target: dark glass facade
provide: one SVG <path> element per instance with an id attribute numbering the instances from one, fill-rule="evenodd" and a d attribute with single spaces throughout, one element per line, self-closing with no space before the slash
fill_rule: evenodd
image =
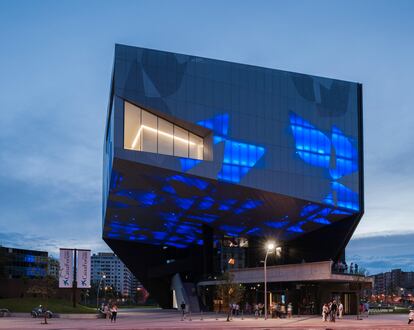
<path id="1" fill-rule="evenodd" d="M 265 239 L 274 238 L 282 248 L 280 263 L 326 260 L 340 258 L 363 213 L 362 85 L 355 83 L 186 55 L 120 45 L 116 45 L 104 147 L 103 190 L 103 238 L 159 301 L 161 305 L 169 306 L 162 292 L 169 290 L 171 276 L 178 273 L 195 282 L 229 268 L 257 266 L 262 258 L 262 246 Z M 141 117 L 132 125 L 130 109 L 140 109 L 149 119 Z M 136 146 L 142 138 L 149 146 L 140 143 L 139 152 Z M 190 150 L 201 144 L 197 155 Z"/>
<path id="2" fill-rule="evenodd" d="M 6 278 L 36 278 L 43 277 L 47 275 L 48 262 L 48 253 L 43 251 L 29 250 L 20 249 L 4 247 L 0 247 L 1 251 L 2 258 L 4 263 L 4 274 Z"/>

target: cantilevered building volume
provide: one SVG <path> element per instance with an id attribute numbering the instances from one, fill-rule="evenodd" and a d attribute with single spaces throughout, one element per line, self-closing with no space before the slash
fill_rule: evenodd
<path id="1" fill-rule="evenodd" d="M 116 44 L 104 146 L 103 191 L 103 238 L 163 307 L 170 307 L 179 299 L 184 299 L 178 289 L 198 284 L 198 292 L 202 292 L 202 285 L 213 285 L 214 278 L 227 269 L 252 270 L 262 265 L 265 241 L 273 238 L 281 249 L 280 255 L 269 262 L 275 265 L 285 265 L 344 260 L 344 250 L 364 212 L 363 185 L 362 84 L 179 54 Z M 208 305 L 212 298 L 202 296 L 202 303 Z M 275 284 L 275 293 L 283 289 Z"/>

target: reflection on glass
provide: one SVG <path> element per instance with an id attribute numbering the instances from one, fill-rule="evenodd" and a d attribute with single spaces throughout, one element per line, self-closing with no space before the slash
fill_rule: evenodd
<path id="1" fill-rule="evenodd" d="M 173 155 L 179 157 L 190 158 L 202 160 L 204 147 L 202 138 L 188 131 L 127 102 L 125 102 L 124 135 L 124 147 L 125 149 L 158 153 L 168 155 Z"/>

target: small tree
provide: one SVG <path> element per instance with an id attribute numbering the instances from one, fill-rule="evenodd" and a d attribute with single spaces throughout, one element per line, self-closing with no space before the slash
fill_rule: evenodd
<path id="1" fill-rule="evenodd" d="M 230 321 L 230 315 L 231 311 L 230 304 L 239 303 L 243 299 L 244 295 L 244 287 L 240 284 L 234 282 L 234 274 L 230 272 L 225 272 L 220 279 L 220 284 L 217 285 L 216 290 L 216 294 L 217 298 L 223 301 L 223 306 L 227 306 L 228 310 L 227 317 L 227 321 Z"/>
<path id="2" fill-rule="evenodd" d="M 56 292 L 55 288 L 57 287 L 57 279 L 51 276 L 47 276 L 37 281 L 38 283 L 30 287 L 27 291 L 27 293 L 32 295 L 35 297 L 39 297 L 46 302 L 43 305 L 47 307 L 48 303 L 48 299 L 54 296 Z M 48 314 L 44 313 L 44 321 L 46 325 L 47 323 L 47 315 Z"/>

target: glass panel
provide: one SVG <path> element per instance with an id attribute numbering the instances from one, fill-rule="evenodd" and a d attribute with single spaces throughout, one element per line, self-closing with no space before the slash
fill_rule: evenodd
<path id="1" fill-rule="evenodd" d="M 142 111 L 142 147 L 142 151 L 157 153 L 157 117 L 143 110 Z"/>
<path id="2" fill-rule="evenodd" d="M 141 113 L 141 109 L 129 103 L 125 102 L 124 105 L 125 109 L 124 110 L 124 148 L 132 150 L 140 150 L 140 129 L 141 125 L 140 121 Z"/>
<path id="3" fill-rule="evenodd" d="M 189 158 L 197 159 L 202 160 L 203 158 L 203 139 L 200 137 L 191 133 L 189 135 Z"/>
<path id="4" fill-rule="evenodd" d="M 174 143 L 173 137 L 174 133 L 173 124 L 167 121 L 160 118 L 158 118 L 158 153 L 168 155 L 173 155 L 173 141 Z"/>
<path id="5" fill-rule="evenodd" d="M 174 156 L 176 156 L 188 158 L 188 131 L 176 126 L 174 126 Z"/>

